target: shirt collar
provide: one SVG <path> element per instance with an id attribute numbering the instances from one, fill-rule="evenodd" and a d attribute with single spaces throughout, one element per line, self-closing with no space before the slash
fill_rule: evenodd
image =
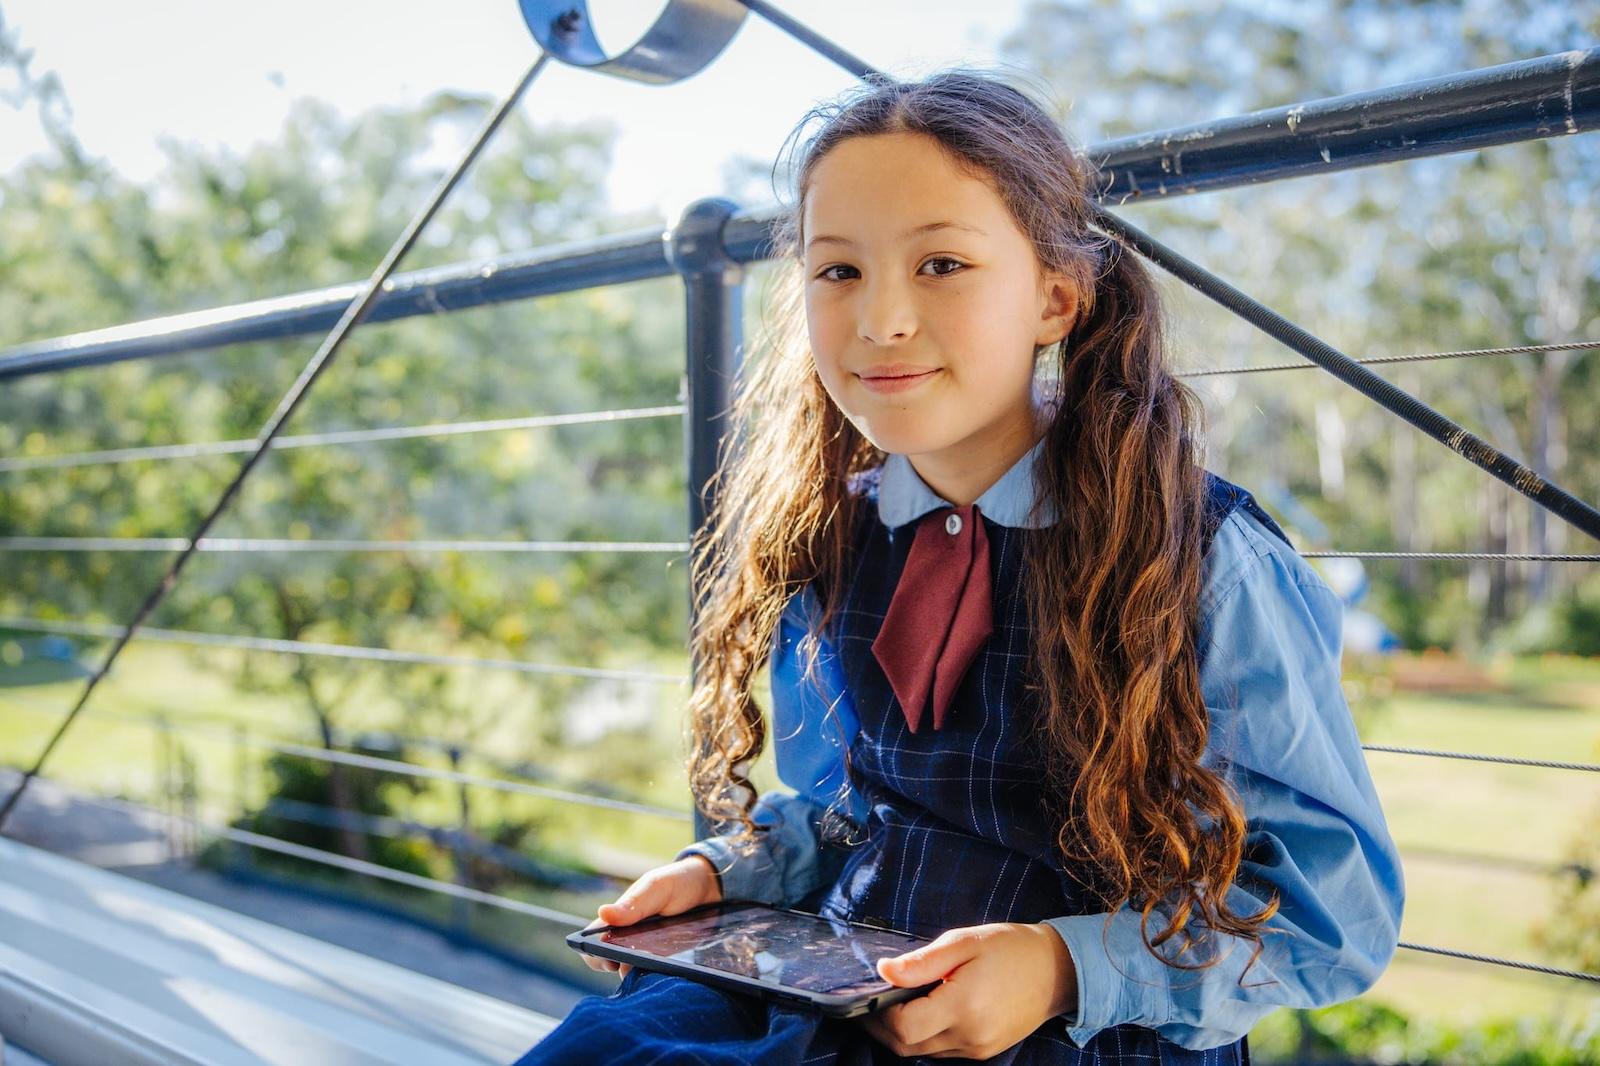
<path id="1" fill-rule="evenodd" d="M 1000 525 L 1015 528 L 1039 528 L 1053 524 L 1055 519 L 1048 500 L 1041 501 L 1041 514 L 1036 520 L 1029 514 L 1034 498 L 1033 466 L 1047 438 L 1042 438 L 974 502 L 982 514 Z M 902 454 L 890 453 L 884 462 L 878 488 L 878 514 L 885 527 L 895 528 L 913 521 L 934 510 L 954 506 L 931 489 L 916 472 L 908 457 Z"/>

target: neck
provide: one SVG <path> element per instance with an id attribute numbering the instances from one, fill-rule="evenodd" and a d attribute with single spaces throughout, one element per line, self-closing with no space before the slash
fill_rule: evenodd
<path id="1" fill-rule="evenodd" d="M 907 456 L 918 476 L 940 497 L 959 507 L 972 503 L 1005 474 L 1044 434 L 1048 424 L 1037 409 L 1032 420 L 1013 424 L 990 440 L 979 442 L 969 439 L 942 451 Z"/>

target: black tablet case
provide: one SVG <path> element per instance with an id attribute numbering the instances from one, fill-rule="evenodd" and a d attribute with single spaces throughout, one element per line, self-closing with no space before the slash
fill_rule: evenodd
<path id="1" fill-rule="evenodd" d="M 610 931 L 638 931 L 652 924 L 677 923 L 703 913 L 717 911 L 728 912 L 781 913 L 815 921 L 831 928 L 841 923 L 872 932 L 899 932 L 858 923 L 842 923 L 813 914 L 749 901 L 736 900 L 707 904 L 670 917 L 646 919 L 634 925 L 623 927 L 600 926 L 574 932 L 565 939 L 570 948 L 648 970 L 676 975 L 738 993 L 748 994 L 792 1006 L 799 1005 L 836 1018 L 856 1017 L 927 993 L 935 984 L 912 989 L 886 985 L 878 991 L 843 993 L 819 992 L 765 981 L 728 971 L 676 960 L 599 940 L 600 935 Z M 910 942 L 905 950 L 913 950 L 919 945 Z M 912 938 L 926 944 L 923 938 Z"/>

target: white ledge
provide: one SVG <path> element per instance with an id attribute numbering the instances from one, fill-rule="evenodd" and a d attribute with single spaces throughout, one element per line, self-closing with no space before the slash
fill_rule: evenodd
<path id="1" fill-rule="evenodd" d="M 56 1066 L 127 1064 L 131 1066 L 227 1066 L 264 1063 L 327 1066 L 428 1063 L 432 1066 L 500 1066 L 513 1060 L 557 1024 L 553 1018 L 179 894 L 0 838 L 0 1035 Z"/>

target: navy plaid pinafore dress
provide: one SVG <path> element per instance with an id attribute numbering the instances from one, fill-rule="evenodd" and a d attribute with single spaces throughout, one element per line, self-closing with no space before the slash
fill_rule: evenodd
<path id="1" fill-rule="evenodd" d="M 1021 572 L 1024 540 L 1032 531 L 985 521 L 992 566 L 993 633 L 963 677 L 943 729 L 911 733 L 892 689 L 871 651 L 914 539 L 916 523 L 889 530 L 864 506 L 844 603 L 831 633 L 861 725 L 850 747 L 851 780 L 870 806 L 864 842 L 851 848 L 839 879 L 819 898 L 821 914 L 883 925 L 931 937 L 949 929 L 998 922 L 1039 922 L 1048 918 L 1105 911 L 1102 894 L 1067 868 L 1056 850 L 1040 768 L 1029 737 L 1038 702 L 1022 685 L 1031 645 Z M 859 1025 L 723 992 L 684 979 L 634 970 L 611 996 L 582 1001 L 556 1031 L 515 1065 L 574 1063 L 816 1064 L 821 1066 L 874 1066 L 905 1062 L 871 1039 Z M 1006 1066 L 1097 1066 L 1122 1063 L 1155 1066 L 1249 1066 L 1248 1039 L 1204 1051 L 1186 1049 L 1150 1029 L 1129 1024 L 1103 1029 L 1080 1049 L 1067 1038 L 1068 1023 L 1054 1019 L 990 1062 Z M 1245 490 L 1210 474 L 1206 541 L 1234 507 L 1244 507 L 1277 536 L 1284 534 Z M 876 485 L 868 480 L 863 491 L 875 504 Z"/>

